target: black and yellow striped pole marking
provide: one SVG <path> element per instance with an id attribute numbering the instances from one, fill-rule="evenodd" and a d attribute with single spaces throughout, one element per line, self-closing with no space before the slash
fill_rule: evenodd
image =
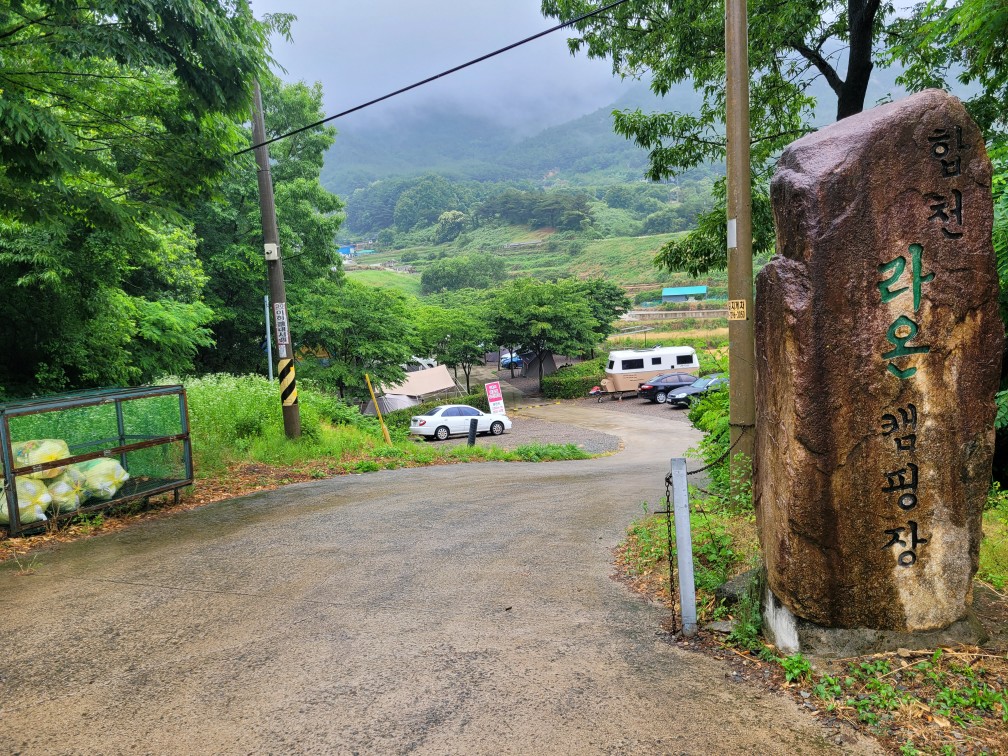
<path id="1" fill-rule="evenodd" d="M 280 359 L 278 365 L 279 368 L 278 375 L 280 383 L 282 404 L 286 407 L 298 404 L 294 363 L 294 359 Z"/>
<path id="2" fill-rule="evenodd" d="M 285 435 L 289 438 L 298 438 L 301 434 L 301 428 L 300 415 L 296 385 L 294 361 L 292 358 L 278 360 L 278 376 L 280 384 L 282 407 Z"/>

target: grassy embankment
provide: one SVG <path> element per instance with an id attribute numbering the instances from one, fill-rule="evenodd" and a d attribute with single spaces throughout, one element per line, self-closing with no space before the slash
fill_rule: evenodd
<path id="1" fill-rule="evenodd" d="M 491 442 L 483 442 L 473 447 L 424 443 L 408 435 L 409 418 L 416 408 L 393 413 L 387 418 L 392 444 L 385 442 L 376 419 L 362 416 L 357 410 L 303 382 L 298 385 L 303 437 L 293 441 L 285 438 L 275 384 L 256 376 L 209 376 L 186 382 L 191 417 L 193 448 L 199 477 L 220 476 L 237 465 L 253 462 L 319 471 L 319 476 L 457 462 L 487 460 L 518 461 L 583 458 L 589 456 L 575 447 L 540 445 L 519 446 L 513 450 L 502 449 Z"/>

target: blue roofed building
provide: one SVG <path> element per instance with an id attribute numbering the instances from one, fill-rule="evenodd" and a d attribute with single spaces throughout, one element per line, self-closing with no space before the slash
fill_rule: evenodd
<path id="1" fill-rule="evenodd" d="M 662 302 L 683 302 L 702 299 L 707 296 L 707 286 L 703 285 L 697 286 L 675 287 L 662 288 Z"/>

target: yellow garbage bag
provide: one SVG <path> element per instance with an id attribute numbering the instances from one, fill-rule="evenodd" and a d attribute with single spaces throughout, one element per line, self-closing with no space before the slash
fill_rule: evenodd
<path id="1" fill-rule="evenodd" d="M 72 466 L 68 466 L 60 476 L 48 482 L 47 489 L 52 498 L 51 506 L 60 513 L 75 512 L 88 497 L 86 477 L 84 473 Z"/>
<path id="2" fill-rule="evenodd" d="M 85 476 L 85 488 L 91 496 L 106 500 L 111 499 L 115 494 L 130 477 L 127 471 L 115 460 L 107 458 L 101 458 L 70 465 Z"/>
<path id="3" fill-rule="evenodd" d="M 71 456 L 66 442 L 59 439 L 40 439 L 12 444 L 15 467 L 27 467 L 63 459 Z M 30 478 L 48 479 L 58 477 L 64 468 L 58 467 L 42 471 L 28 474 Z"/>
<path id="4" fill-rule="evenodd" d="M 19 518 L 21 524 L 47 520 L 44 511 L 53 500 L 43 482 L 29 478 L 18 477 L 16 481 L 16 492 L 18 500 Z M 6 491 L 0 491 L 0 524 L 8 524 L 10 520 Z"/>

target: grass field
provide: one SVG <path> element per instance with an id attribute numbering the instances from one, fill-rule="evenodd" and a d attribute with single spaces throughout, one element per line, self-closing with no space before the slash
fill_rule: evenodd
<path id="1" fill-rule="evenodd" d="M 420 277 L 416 275 L 385 270 L 354 269 L 350 268 L 345 271 L 347 276 L 361 283 L 377 287 L 396 289 L 410 295 L 420 296 Z"/>
<path id="2" fill-rule="evenodd" d="M 684 330 L 655 330 L 644 333 L 616 334 L 610 337 L 608 342 L 612 348 L 633 349 L 651 348 L 657 345 L 670 345 L 684 341 L 695 344 L 726 344 L 728 339 L 728 328 L 708 328 L 698 327 Z"/>

